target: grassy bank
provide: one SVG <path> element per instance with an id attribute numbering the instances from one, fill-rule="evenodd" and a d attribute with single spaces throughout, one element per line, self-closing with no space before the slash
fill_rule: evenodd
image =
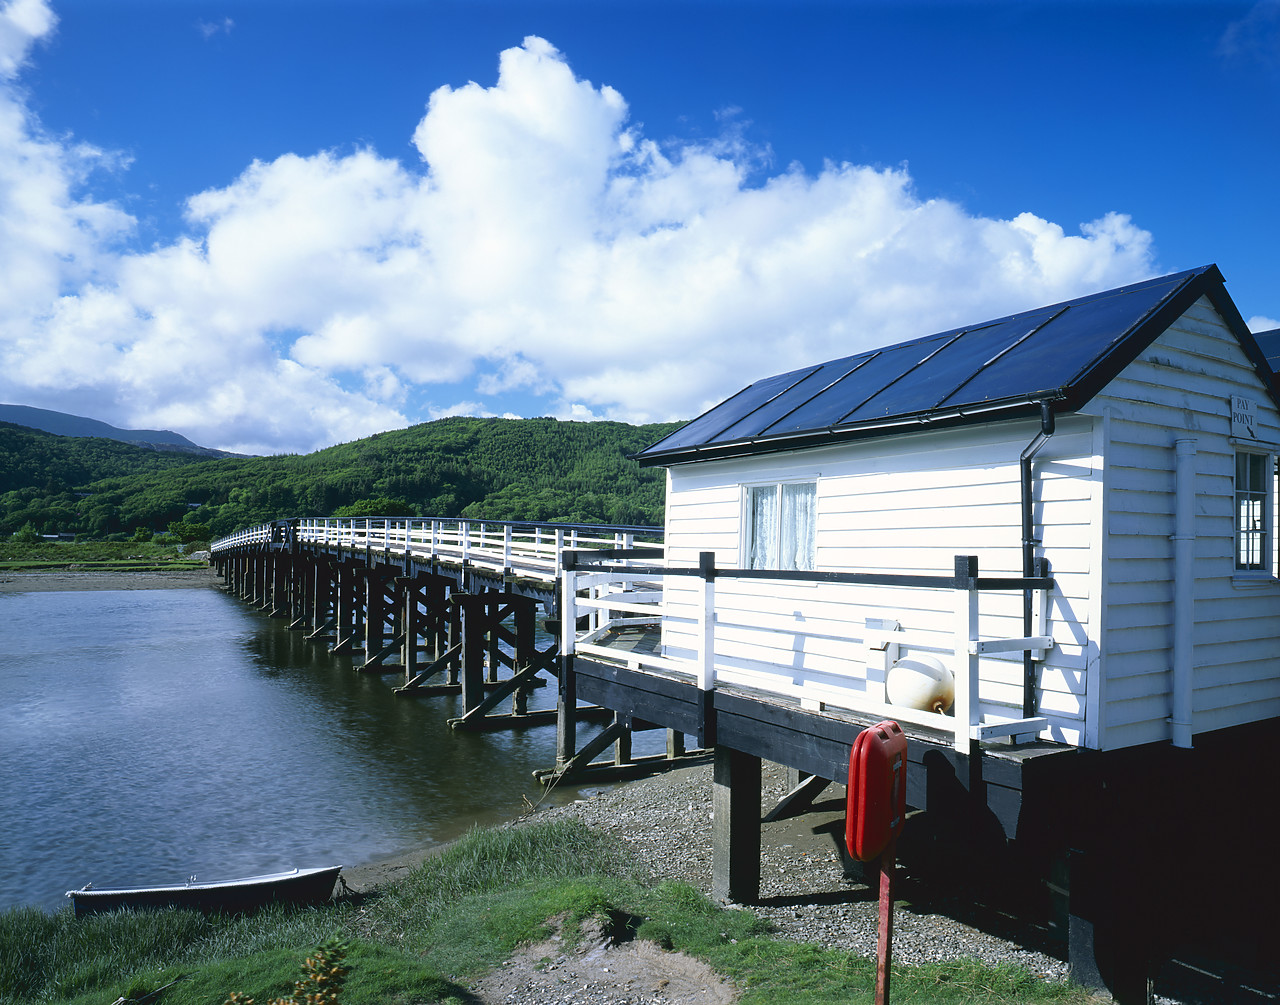
<path id="1" fill-rule="evenodd" d="M 21 542 L 10 540 L 0 540 L 0 568 L 14 571 L 45 569 L 75 569 L 87 571 L 142 571 L 206 567 L 207 562 L 190 560 L 184 552 L 184 546 L 174 543 L 88 541 L 84 542 L 52 541 Z"/>
<path id="2" fill-rule="evenodd" d="M 747 911 L 718 909 L 686 884 L 640 882 L 610 839 L 571 820 L 513 829 L 477 831 L 374 896 L 319 909 L 266 911 L 244 919 L 209 918 L 189 912 L 122 913 L 75 920 L 68 909 L 52 915 L 37 909 L 16 909 L 0 914 L 0 1000 L 6 1003 L 63 1002 L 103 1005 L 144 996 L 173 984 L 149 1001 L 175 1005 L 218 1005 L 234 990 L 264 1002 L 290 993 L 309 952 L 334 939 L 346 943 L 349 975 L 340 1000 L 346 1005 L 466 1001 L 465 983 L 507 959 L 518 944 L 546 935 L 548 919 L 567 916 L 566 934 L 571 941 L 580 921 L 602 918 L 660 946 L 699 956 L 744 989 L 744 1003 L 840 1003 L 872 1001 L 875 961 L 770 938 L 764 924 Z M 1017 969 L 955 964 L 895 967 L 894 1001 L 925 1003 L 1086 1003 L 1088 996 L 1067 986 L 1043 983 Z"/>

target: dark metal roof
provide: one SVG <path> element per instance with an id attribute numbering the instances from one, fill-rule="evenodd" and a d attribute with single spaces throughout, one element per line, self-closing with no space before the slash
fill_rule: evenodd
<path id="1" fill-rule="evenodd" d="M 1228 296 L 1218 267 L 1210 265 L 765 378 L 754 383 L 635 456 L 642 465 L 672 464 L 697 459 L 748 455 L 926 428 L 1038 415 L 1043 402 L 1059 413 L 1078 410 L 1201 296 L 1208 296 L 1237 336 L 1266 385 L 1273 388 L 1270 367 Z M 1274 344 L 1280 353 L 1279 329 Z"/>

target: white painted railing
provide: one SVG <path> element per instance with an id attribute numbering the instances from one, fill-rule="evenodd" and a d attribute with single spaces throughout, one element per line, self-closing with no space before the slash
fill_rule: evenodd
<path id="1" fill-rule="evenodd" d="M 984 591 L 1052 590 L 1052 579 L 978 578 L 975 561 L 952 577 L 910 575 L 715 569 L 708 554 L 699 568 L 669 568 L 615 554 L 597 559 L 586 553 L 570 553 L 561 583 L 561 650 L 623 663 L 634 669 L 685 680 L 706 691 L 720 684 L 741 684 L 797 700 L 804 707 L 820 710 L 827 705 L 923 727 L 952 737 L 955 749 L 968 752 L 970 741 L 1040 733 L 1049 724 L 1045 717 L 1026 717 L 1011 707 L 1006 715 L 981 713 L 979 667 L 982 657 L 1029 651 L 1041 655 L 1055 644 L 1046 634 L 1022 638 L 982 637 L 978 598 Z M 952 611 L 926 631 L 877 618 L 859 618 L 856 606 L 849 609 L 847 622 L 834 629 L 850 658 L 841 676 L 798 670 L 797 665 L 742 658 L 742 636 L 754 629 L 736 621 L 737 653 L 731 656 L 717 633 L 716 585 L 719 580 L 754 579 L 784 584 L 807 583 L 929 590 L 951 599 L 939 606 Z M 924 711 L 890 703 L 886 688 L 889 669 L 906 653 L 929 653 L 944 662 L 954 675 L 955 699 L 951 714 Z M 633 626 L 660 626 L 666 618 L 683 624 L 680 650 L 653 655 L 608 645 L 610 633 Z M 661 581 L 676 576 L 699 578 L 699 590 L 682 590 L 679 606 L 665 604 Z M 754 631 L 759 633 L 762 653 L 774 648 L 779 629 L 762 616 Z M 805 611 L 794 611 L 795 597 L 789 593 L 785 605 L 793 622 L 783 634 L 804 636 Z M 830 619 L 808 637 L 832 642 Z M 586 630 L 575 630 L 581 618 L 587 617 Z"/>
<path id="2" fill-rule="evenodd" d="M 238 547 L 291 540 L 308 545 L 387 552 L 396 556 L 461 565 L 553 583 L 558 578 L 561 553 L 567 549 L 630 549 L 638 543 L 659 549 L 662 534 L 662 529 L 633 526 L 487 521 L 456 518 L 306 518 L 270 523 L 246 529 L 212 543 L 212 553 Z"/>

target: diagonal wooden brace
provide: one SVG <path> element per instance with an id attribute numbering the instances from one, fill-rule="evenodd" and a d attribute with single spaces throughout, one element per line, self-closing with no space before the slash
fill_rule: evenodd
<path id="1" fill-rule="evenodd" d="M 566 775 L 589 764 L 596 756 L 622 736 L 626 728 L 616 719 L 608 726 L 594 739 L 587 744 L 571 758 L 560 773 Z"/>
<path id="2" fill-rule="evenodd" d="M 483 717 L 501 701 L 522 686 L 531 686 L 541 668 L 536 665 L 530 665 L 506 681 L 496 685 L 487 685 L 485 690 L 490 691 L 481 702 L 460 717 L 448 720 L 450 725 L 454 729 L 464 728 Z"/>
<path id="3" fill-rule="evenodd" d="M 314 640 L 324 635 L 336 626 L 336 618 L 331 617 L 326 620 L 318 627 L 303 638 L 308 641 Z"/>
<path id="4" fill-rule="evenodd" d="M 390 643 L 368 658 L 365 662 L 355 669 L 359 671 L 380 671 L 384 669 L 383 662 L 387 656 L 398 653 L 403 645 L 405 637 L 402 632 L 393 638 Z"/>
<path id="5" fill-rule="evenodd" d="M 439 657 L 428 665 L 410 681 L 400 688 L 395 689 L 394 693 L 399 694 L 409 693 L 421 686 L 423 682 L 442 670 L 446 669 L 461 651 L 463 643 L 459 642 L 448 649 Z"/>

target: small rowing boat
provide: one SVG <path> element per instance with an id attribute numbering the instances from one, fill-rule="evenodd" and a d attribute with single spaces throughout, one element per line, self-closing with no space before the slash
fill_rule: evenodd
<path id="1" fill-rule="evenodd" d="M 214 882 L 197 882 L 195 877 L 182 885 L 94 889 L 92 885 L 65 893 L 72 900 L 76 917 L 124 908 L 147 908 L 178 907 L 210 913 L 241 914 L 275 902 L 294 904 L 318 904 L 330 900 L 341 866 L 323 868 L 301 869 L 260 876 Z"/>

